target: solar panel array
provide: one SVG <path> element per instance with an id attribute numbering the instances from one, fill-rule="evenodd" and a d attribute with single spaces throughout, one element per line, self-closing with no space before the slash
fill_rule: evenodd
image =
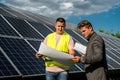
<path id="1" fill-rule="evenodd" d="M 45 74 L 45 70 L 44 61 L 43 59 L 38 59 L 35 57 L 35 53 L 36 53 L 42 40 L 46 37 L 47 34 L 52 32 L 55 31 L 54 26 L 54 19 L 49 18 L 36 14 L 35 14 L 28 12 L 5 6 L 6 5 L 0 4 L 0 77 L 15 76 L 26 76 L 37 75 L 41 75 Z M 118 69 L 120 65 L 120 39 L 114 38 L 115 37 L 110 37 L 104 34 L 98 32 L 103 38 L 105 40 L 107 56 L 108 60 L 108 65 L 109 69 Z M 86 45 L 87 42 L 81 35 L 78 31 L 69 27 L 67 27 L 65 31 L 69 33 L 73 38 L 75 42 L 79 42 L 85 45 Z M 70 68 L 70 72 L 83 72 L 84 70 L 84 66 L 82 65 L 84 64 L 78 63 L 76 64 Z M 74 25 L 68 23 L 69 25 L 75 27 Z M 77 53 L 79 56 L 78 52 Z"/>

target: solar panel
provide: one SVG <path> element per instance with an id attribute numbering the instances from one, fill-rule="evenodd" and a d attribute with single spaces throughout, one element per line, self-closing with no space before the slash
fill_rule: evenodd
<path id="1" fill-rule="evenodd" d="M 15 76 L 19 75 L 19 74 L 15 69 L 13 66 L 8 60 L 5 55 L 5 53 L 0 46 L 0 77 L 5 76 Z"/>
<path id="2" fill-rule="evenodd" d="M 3 9 L 5 8 L 0 7 L 0 14 L 3 14 L 7 16 L 13 16 L 10 14 L 5 10 Z"/>
<path id="3" fill-rule="evenodd" d="M 109 57 L 109 59 L 108 63 L 109 69 L 113 69 L 117 68 L 115 69 L 119 68 L 120 64 L 120 56 L 119 58 L 120 54 L 119 43 L 117 44 L 113 41 L 111 40 L 117 40 L 115 39 L 119 40 L 118 39 L 113 37 L 109 37 L 108 35 L 102 34 L 98 32 L 98 34 L 100 34 L 103 38 L 105 42 L 106 49 L 106 53 Z"/>
<path id="4" fill-rule="evenodd" d="M 9 27 L 11 26 L 0 16 L 0 34 L 4 35 L 15 36 L 20 36 L 11 28 L 13 27 Z"/>
<path id="5" fill-rule="evenodd" d="M 116 59 L 110 57 L 110 60 L 108 62 L 108 68 L 111 69 L 119 69 L 120 64 L 116 61 Z M 111 56 L 111 55 L 110 54 L 110 56 Z"/>
<path id="6" fill-rule="evenodd" d="M 23 37 L 36 38 L 44 38 L 38 34 L 32 27 L 23 20 L 9 17 L 5 17 L 11 24 Z"/>
<path id="7" fill-rule="evenodd" d="M 2 6 L 0 9 L 0 13 L 4 15 L 5 16 L 13 17 L 20 18 L 28 20 L 31 20 L 36 21 L 36 20 L 29 16 L 24 14 L 21 12 L 22 10 L 15 9 L 14 7 L 5 7 L 6 6 L 4 5 L 2 5 Z M 4 8 L 2 8 L 3 6 L 4 6 Z M 10 9 L 11 8 L 13 9 Z M 0 5 L 0 6 L 1 6 L 1 5 Z"/>
<path id="8" fill-rule="evenodd" d="M 37 50 L 38 50 L 40 45 L 41 41 L 44 41 L 42 40 L 37 41 L 33 40 L 28 40 L 29 43 Z"/>
<path id="9" fill-rule="evenodd" d="M 65 31 L 70 34 L 73 38 L 74 40 L 75 38 L 75 42 L 79 42 L 84 45 L 86 45 L 87 41 L 78 33 L 73 30 L 67 29 Z"/>
<path id="10" fill-rule="evenodd" d="M 43 74 L 44 72 L 44 61 L 41 59 L 37 60 L 39 59 L 36 59 L 35 55 L 35 51 L 22 39 L 6 38 L 0 38 L 0 44 L 3 49 L 5 52 L 9 57 L 13 63 L 14 63 L 21 73 L 23 75 L 39 74 Z"/>
<path id="11" fill-rule="evenodd" d="M 45 24 L 45 26 L 49 28 L 52 32 L 55 31 L 55 27 L 53 25 Z"/>
<path id="12" fill-rule="evenodd" d="M 79 72 L 77 71 L 81 72 L 84 70 L 79 66 L 77 65 L 79 64 L 75 64 L 75 65 L 69 68 L 69 72 L 71 73 L 72 72 Z"/>
<path id="13" fill-rule="evenodd" d="M 35 29 L 36 27 L 36 31 L 37 29 L 42 36 L 43 34 L 43 37 L 45 37 L 50 33 L 52 32 L 44 25 L 45 24 L 33 22 L 29 22 Z"/>

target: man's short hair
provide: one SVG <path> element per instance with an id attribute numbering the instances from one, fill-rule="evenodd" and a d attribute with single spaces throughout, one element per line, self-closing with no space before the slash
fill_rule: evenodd
<path id="1" fill-rule="evenodd" d="M 66 23 L 65 19 L 60 17 L 61 18 L 57 18 L 56 21 L 57 22 L 59 22 Z"/>
<path id="2" fill-rule="evenodd" d="M 83 27 L 87 27 L 85 28 L 92 27 L 92 25 L 88 20 L 84 20 L 80 22 L 79 22 L 77 26 L 78 29 L 81 29 Z"/>

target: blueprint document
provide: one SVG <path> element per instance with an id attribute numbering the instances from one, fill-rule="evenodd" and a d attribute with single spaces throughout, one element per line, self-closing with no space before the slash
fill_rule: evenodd
<path id="1" fill-rule="evenodd" d="M 86 46 L 80 43 L 76 42 L 74 48 L 74 49 L 82 54 L 85 54 L 86 52 Z"/>
<path id="2" fill-rule="evenodd" d="M 39 48 L 38 53 L 43 54 L 41 55 L 47 56 L 52 60 L 56 61 L 66 66 L 73 66 L 75 64 L 72 59 L 73 56 L 67 53 L 63 52 L 61 52 L 52 48 L 47 46 L 47 45 L 42 42 L 41 43 L 41 44 Z"/>

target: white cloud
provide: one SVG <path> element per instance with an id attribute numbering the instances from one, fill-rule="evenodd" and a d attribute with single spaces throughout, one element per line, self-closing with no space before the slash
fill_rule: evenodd
<path id="1" fill-rule="evenodd" d="M 32 12 L 38 13 L 42 15 L 50 17 L 54 17 L 55 18 L 59 16 L 63 17 L 67 17 L 66 18 L 72 15 L 89 15 L 94 13 L 98 13 L 102 12 L 107 11 L 112 8 L 112 7 L 116 5 L 120 5 L 120 1 L 118 0 L 1 0 L 0 2 L 8 4 L 18 8 L 20 8 L 24 10 L 28 10 Z"/>
<path id="2" fill-rule="evenodd" d="M 60 9 L 64 9 L 65 10 L 73 8 L 73 4 L 69 2 L 65 2 L 67 3 L 61 3 L 60 5 Z"/>

